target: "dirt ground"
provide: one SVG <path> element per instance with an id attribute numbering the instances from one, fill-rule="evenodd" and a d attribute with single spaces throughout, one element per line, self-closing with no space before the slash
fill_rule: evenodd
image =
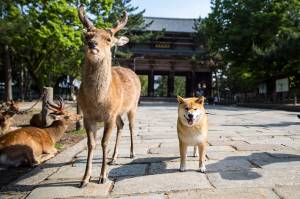
<path id="1" fill-rule="evenodd" d="M 59 142 L 55 144 L 55 146 L 58 150 L 60 152 L 73 145 L 81 140 L 85 137 L 85 131 L 83 130 L 75 131 L 76 127 L 75 124 L 74 124 L 69 127 L 67 131 Z M 31 168 L 26 167 L 12 168 L 4 168 L 0 166 L 0 188 L 12 182 L 31 170 L 33 169 Z M 22 114 L 14 116 L 14 126 L 18 127 L 22 127 L 30 125 L 29 124 L 29 122 L 33 114 L 38 113 L 39 113 L 39 110 L 34 110 L 32 111 L 31 111 L 26 114 Z"/>

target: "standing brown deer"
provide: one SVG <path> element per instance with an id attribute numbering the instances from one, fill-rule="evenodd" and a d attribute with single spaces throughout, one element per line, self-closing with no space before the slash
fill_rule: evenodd
<path id="1" fill-rule="evenodd" d="M 116 38 L 115 34 L 125 26 L 128 18 L 126 12 L 123 19 L 117 23 L 117 25 L 110 29 L 97 29 L 85 15 L 83 6 L 81 5 L 78 10 L 80 20 L 87 30 L 85 36 L 87 45 L 85 53 L 85 59 L 84 72 L 81 85 L 78 96 L 78 101 L 83 113 L 84 122 L 84 126 L 86 130 L 88 139 L 88 155 L 85 173 L 82 181 L 80 187 L 86 186 L 90 179 L 91 175 L 93 154 L 95 146 L 96 130 L 96 124 L 99 120 L 104 122 L 104 131 L 101 143 L 103 155 L 103 160 L 99 183 L 105 183 L 107 176 L 107 149 L 110 137 L 111 137 L 113 128 L 117 125 L 117 133 L 116 140 L 112 162 L 116 160 L 118 152 L 118 145 L 120 141 L 120 135 L 124 124 L 121 117 L 122 113 L 127 113 L 131 137 L 130 157 L 134 158 L 133 140 L 135 119 L 141 87 L 139 79 L 137 75 L 132 70 L 120 67 L 112 67 L 111 63 L 112 59 L 111 49 L 114 45 L 121 46 L 130 41 L 125 37 Z"/>

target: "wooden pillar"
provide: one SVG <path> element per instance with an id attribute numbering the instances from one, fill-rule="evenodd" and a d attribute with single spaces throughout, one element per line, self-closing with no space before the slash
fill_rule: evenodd
<path id="1" fill-rule="evenodd" d="M 81 129 L 83 125 L 82 124 L 82 120 L 80 120 L 76 122 L 76 130 L 80 130 Z M 77 114 L 81 114 L 81 110 L 77 101 L 76 112 Z"/>
<path id="2" fill-rule="evenodd" d="M 153 67 L 148 75 L 148 96 L 149 96 L 153 97 L 154 95 L 154 72 Z"/>
<path id="3" fill-rule="evenodd" d="M 42 93 L 44 93 L 42 105 L 42 109 L 41 113 L 42 119 L 42 125 L 43 127 L 47 126 L 47 117 L 49 113 L 49 111 L 47 107 L 46 108 L 46 104 L 47 100 L 52 101 L 53 101 L 53 88 L 51 87 L 44 87 L 44 92 Z"/>
<path id="4" fill-rule="evenodd" d="M 168 97 L 173 97 L 174 95 L 174 78 L 175 74 L 173 69 L 169 72 L 168 77 Z"/>
<path id="5" fill-rule="evenodd" d="M 191 75 L 191 88 L 192 86 L 191 91 L 191 96 L 195 96 L 195 90 L 196 92 L 195 88 L 196 76 L 196 74 L 194 70 L 192 70 Z"/>

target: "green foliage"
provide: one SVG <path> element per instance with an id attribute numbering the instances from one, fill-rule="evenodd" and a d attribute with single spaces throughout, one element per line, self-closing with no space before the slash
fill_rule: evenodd
<path id="1" fill-rule="evenodd" d="M 75 77 L 80 75 L 81 67 L 81 61 L 83 60 L 82 47 L 82 37 L 80 28 L 82 27 L 77 15 L 77 1 L 55 0 L 51 0 L 46 3 L 42 1 L 1 1 L 0 6 L 1 11 L 0 18 L 0 38 L 1 46 L 9 45 L 11 53 L 11 58 L 14 70 L 23 69 L 25 68 L 40 89 L 46 85 L 53 86 L 57 78 L 63 74 L 71 75 Z M 87 8 L 90 14 L 97 16 L 94 23 L 104 26 L 102 18 L 100 14 L 107 14 L 111 8 L 112 4 L 112 0 L 97 0 L 90 3 Z M 87 1 L 82 1 L 82 3 L 87 3 Z"/>
<path id="2" fill-rule="evenodd" d="M 129 38 L 130 42 L 133 43 L 137 43 L 152 39 L 153 38 L 158 37 L 162 35 L 162 33 L 158 32 L 153 32 L 145 31 L 146 28 L 150 26 L 153 22 L 147 23 L 146 23 L 144 18 L 143 15 L 145 11 L 146 10 L 138 11 L 138 7 L 136 7 L 131 4 L 131 0 L 114 0 L 114 2 L 110 11 L 108 15 L 104 20 L 108 26 L 108 27 L 112 27 L 120 18 L 122 18 L 124 12 L 126 11 L 128 14 L 128 21 L 125 29 L 119 31 L 118 35 L 124 35 Z M 128 50 L 123 50 L 122 52 L 118 51 L 117 50 L 116 57 L 126 58 L 126 59 L 130 58 L 133 54 Z M 114 58 L 113 63 L 117 65 L 118 65 L 117 59 L 116 61 Z"/>
<path id="3" fill-rule="evenodd" d="M 300 44 L 300 2 L 296 0 L 212 0 L 212 12 L 206 19 L 199 19 L 195 26 L 197 33 L 197 37 L 199 41 L 207 41 L 201 43 L 209 50 L 209 54 L 213 55 L 220 54 L 226 68 L 223 68 L 228 78 L 228 84 L 234 93 L 243 90 L 248 90 L 259 80 L 275 77 L 279 74 L 284 74 L 288 76 L 295 73 L 300 73 L 300 58 L 299 54 Z"/>
<path id="4" fill-rule="evenodd" d="M 147 96 L 148 92 L 148 76 L 146 75 L 139 75 L 139 77 L 141 84 L 141 96 Z"/>
<path id="5" fill-rule="evenodd" d="M 185 90 L 186 86 L 186 77 L 182 76 L 175 76 L 174 81 L 174 95 L 176 96 L 178 95 L 183 97 L 186 96 Z"/>
<path id="6" fill-rule="evenodd" d="M 160 76 L 156 76 L 155 80 L 155 84 L 159 86 L 155 89 L 155 96 L 158 96 L 163 97 L 167 96 L 167 86 L 168 76 L 164 75 Z"/>

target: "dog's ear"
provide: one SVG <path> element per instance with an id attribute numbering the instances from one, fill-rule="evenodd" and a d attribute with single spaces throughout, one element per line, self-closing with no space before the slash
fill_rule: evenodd
<path id="1" fill-rule="evenodd" d="M 177 96 L 178 103 L 180 104 L 184 103 L 184 99 L 180 96 Z"/>
<path id="2" fill-rule="evenodd" d="M 206 98 L 203 96 L 199 97 L 195 100 L 195 102 L 200 104 L 204 104 L 204 102 Z"/>

